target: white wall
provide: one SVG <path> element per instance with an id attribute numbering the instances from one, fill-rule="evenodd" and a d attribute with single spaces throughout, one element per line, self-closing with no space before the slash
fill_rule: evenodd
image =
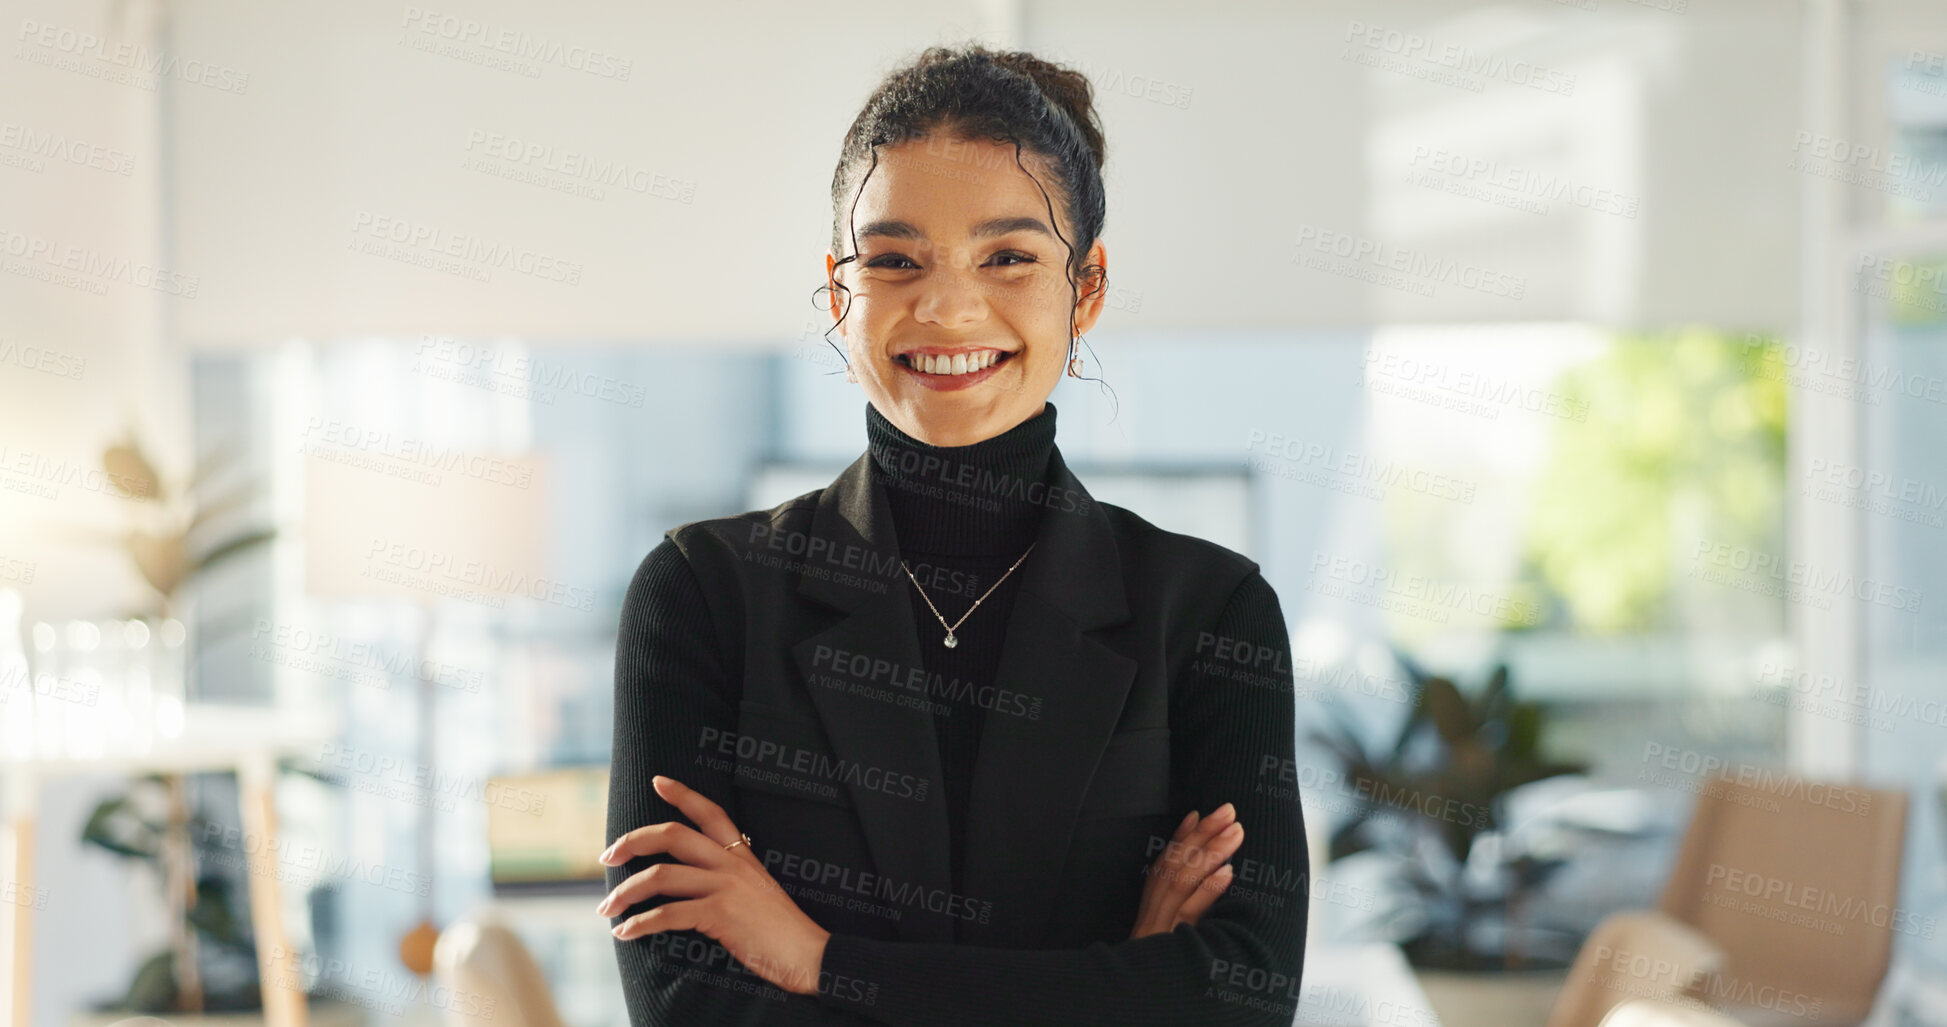
<path id="1" fill-rule="evenodd" d="M 1433 1 L 1185 4 L 1081 2 L 1023 5 L 1024 43 L 1096 77 L 1109 136 L 1111 280 L 1139 306 L 1117 316 L 1146 330 L 1355 327 L 1383 320 L 1597 320 L 1652 324 L 1695 320 L 1779 326 L 1792 319 L 1797 176 L 1784 167 L 1798 119 L 1796 10 L 1768 0 L 1689 2 L 1686 14 L 1615 1 L 1594 10 L 1537 0 L 1460 9 Z M 829 19 L 780 2 L 672 8 L 590 3 L 542 12 L 502 0 L 464 8 L 485 29 L 604 50 L 631 62 L 627 82 L 544 63 L 537 78 L 472 63 L 497 51 L 460 44 L 457 57 L 418 51 L 406 4 L 266 5 L 205 0 L 184 6 L 181 50 L 249 74 L 244 91 L 189 90 L 177 111 L 182 265 L 203 277 L 199 296 L 183 305 L 182 331 L 196 345 L 255 344 L 282 336 L 430 330 L 663 343 L 753 344 L 796 335 L 812 308 L 829 227 L 827 184 L 842 132 L 878 75 L 913 49 L 975 30 L 990 4 L 853 4 Z M 1293 265 L 1293 244 L 1309 226 L 1478 265 L 1522 281 L 1522 300 L 1449 286 L 1426 298 Z M 613 188 L 599 201 L 463 168 L 472 133 L 500 133 L 695 182 L 690 203 Z M 1444 195 L 1404 181 L 1417 146 L 1529 168 L 1641 203 L 1633 219 L 1556 202 L 1546 216 Z M 577 286 L 498 269 L 485 284 L 348 249 L 360 211 L 578 263 Z M 1354 21 L 1574 76 L 1569 96 L 1513 83 L 1518 68 L 1483 77 L 1479 92 L 1358 65 L 1344 53 L 1384 54 L 1346 36 Z M 1131 94 L 1157 81 L 1161 102 Z"/>

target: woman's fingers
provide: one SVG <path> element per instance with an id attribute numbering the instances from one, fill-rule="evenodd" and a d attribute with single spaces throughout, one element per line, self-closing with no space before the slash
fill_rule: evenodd
<path id="1" fill-rule="evenodd" d="M 1141 897 L 1131 938 L 1170 931 L 1180 922 L 1195 922 L 1229 883 L 1229 874 L 1215 884 L 1209 880 L 1240 847 L 1244 830 L 1235 820 L 1235 806 L 1227 802 L 1207 817 L 1199 817 L 1194 811 L 1182 821 L 1162 853 L 1153 861 Z"/>
<path id="2" fill-rule="evenodd" d="M 610 866 L 623 865 L 630 859 L 644 855 L 665 852 L 688 864 L 708 868 L 720 868 L 728 864 L 732 857 L 717 843 L 688 825 L 675 821 L 667 821 L 633 829 L 620 836 L 602 855 L 600 862 Z"/>
<path id="3" fill-rule="evenodd" d="M 721 806 L 706 796 L 673 778 L 657 775 L 651 780 L 658 794 L 680 810 L 703 835 L 717 841 L 720 846 L 733 844 L 741 838 L 739 830 Z M 751 846 L 745 845 L 731 851 L 748 851 Z M 750 853 L 748 858 L 756 858 L 754 853 Z"/>
<path id="4" fill-rule="evenodd" d="M 597 908 L 599 915 L 609 916 L 651 897 L 659 895 L 694 897 L 710 893 L 719 882 L 721 876 L 716 872 L 680 863 L 659 863 L 633 874 L 614 889 Z"/>
<path id="5" fill-rule="evenodd" d="M 1185 845 L 1161 871 L 1164 879 L 1157 905 L 1169 914 L 1168 923 L 1173 925 L 1177 912 L 1192 898 L 1200 884 L 1233 856 L 1242 841 L 1243 827 L 1234 822 L 1200 843 Z"/>
<path id="6" fill-rule="evenodd" d="M 1226 863 L 1205 878 L 1184 902 L 1177 913 L 1176 922 L 1196 923 L 1235 878 L 1231 864 Z"/>
<path id="7" fill-rule="evenodd" d="M 1161 858 L 1150 868 L 1151 878 L 1145 885 L 1139 903 L 1137 922 L 1139 928 L 1148 922 L 1160 902 L 1160 888 L 1155 878 L 1156 871 L 1163 865 Z M 1173 847 L 1180 847 L 1188 838 L 1200 817 L 1199 811 L 1192 809 L 1180 823 L 1165 847 L 1163 855 L 1167 855 Z"/>

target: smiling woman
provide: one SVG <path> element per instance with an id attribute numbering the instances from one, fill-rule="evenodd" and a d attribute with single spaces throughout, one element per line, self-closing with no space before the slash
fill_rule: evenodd
<path id="1" fill-rule="evenodd" d="M 849 129 L 833 181 L 834 234 L 825 269 L 831 315 L 865 405 L 867 451 L 832 483 L 772 508 L 681 524 L 641 561 L 625 598 L 618 638 L 605 900 L 635 1024 L 1290 1024 L 1303 963 L 1309 871 L 1299 799 L 1271 775 L 1294 762 L 1293 664 L 1279 601 L 1253 560 L 1209 541 L 1157 528 L 1128 510 L 1095 501 L 1061 459 L 1050 393 L 1064 372 L 1081 377 L 1076 342 L 1102 314 L 1105 279 L 1103 144 L 1086 78 L 1025 53 L 935 48 L 886 78 Z M 1235 654 L 1276 653 L 1271 672 Z"/>

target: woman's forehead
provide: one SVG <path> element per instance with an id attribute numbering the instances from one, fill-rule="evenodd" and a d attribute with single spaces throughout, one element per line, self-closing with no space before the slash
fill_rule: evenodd
<path id="1" fill-rule="evenodd" d="M 938 241 L 949 238 L 986 239 L 1017 232 L 1029 232 L 1057 240 L 1049 221 L 1052 195 L 1044 195 L 1043 187 L 1010 161 L 1004 170 L 992 169 L 973 174 L 945 174 L 961 165 L 925 155 L 908 160 L 901 155 L 890 161 L 883 159 L 869 174 L 854 210 L 860 242 L 869 236 L 904 241 Z"/>

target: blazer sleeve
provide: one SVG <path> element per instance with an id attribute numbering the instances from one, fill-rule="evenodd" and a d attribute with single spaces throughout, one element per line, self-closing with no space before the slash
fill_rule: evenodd
<path id="1" fill-rule="evenodd" d="M 614 724 L 606 834 L 609 842 L 637 826 L 687 818 L 655 793 L 650 780 L 657 773 L 674 778 L 717 801 L 735 821 L 739 813 L 732 769 L 700 757 L 699 740 L 707 729 L 735 732 L 741 685 L 730 680 L 721 641 L 694 570 L 674 542 L 666 538 L 642 560 L 628 588 L 621 613 L 614 670 Z M 615 944 L 626 1004 L 633 1027 L 781 1024 L 862 1025 L 873 1022 L 846 1010 L 823 1006 L 813 997 L 788 993 L 753 974 L 709 936 L 693 930 L 658 932 Z M 635 858 L 605 871 L 608 889 L 655 863 L 674 860 L 667 853 Z M 626 907 L 611 918 L 612 925 L 674 898 L 660 895 Z"/>
<path id="2" fill-rule="evenodd" d="M 1309 870 L 1303 815 L 1295 790 L 1284 785 L 1294 760 L 1295 708 L 1293 668 L 1283 616 L 1274 590 L 1254 569 L 1230 598 L 1215 627 L 1198 635 L 1195 657 L 1171 695 L 1172 760 L 1195 808 L 1206 815 L 1227 801 L 1234 802 L 1246 836 L 1232 861 L 1234 880 L 1196 925 L 1181 925 L 1168 934 L 1072 949 L 1037 950 L 888 941 L 835 933 L 828 942 L 821 970 L 865 982 L 870 1004 L 853 999 L 861 989 L 823 993 L 821 1002 L 866 1014 L 892 1027 L 947 1025 L 1291 1025 L 1297 1009 L 1305 944 Z"/>

